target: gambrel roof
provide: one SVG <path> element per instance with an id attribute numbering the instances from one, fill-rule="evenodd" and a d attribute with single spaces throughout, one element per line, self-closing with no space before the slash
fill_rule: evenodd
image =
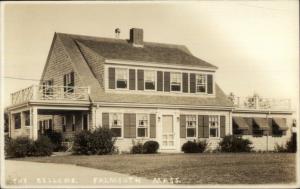
<path id="1" fill-rule="evenodd" d="M 189 96 L 175 95 L 158 95 L 138 94 L 106 93 L 103 88 L 93 74 L 94 73 L 88 65 L 86 61 L 84 52 L 80 50 L 80 44 L 88 48 L 97 53 L 102 57 L 106 59 L 131 60 L 134 61 L 153 62 L 171 65 L 190 65 L 199 67 L 215 69 L 217 67 L 192 55 L 184 46 L 153 43 L 145 43 L 143 48 L 132 47 L 126 40 L 83 36 L 59 33 L 57 33 L 55 38 L 59 38 L 64 46 L 64 48 L 72 63 L 75 71 L 78 75 L 80 79 L 86 86 L 90 86 L 91 90 L 90 97 L 92 102 L 113 103 L 124 103 L 162 105 L 175 105 L 206 106 L 210 106 L 233 107 L 232 103 L 217 84 L 215 87 L 215 97 L 206 97 L 194 95 Z"/>

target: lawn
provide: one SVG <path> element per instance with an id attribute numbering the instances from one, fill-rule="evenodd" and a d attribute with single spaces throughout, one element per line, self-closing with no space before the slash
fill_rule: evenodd
<path id="1" fill-rule="evenodd" d="M 67 156 L 37 157 L 24 158 L 19 160 L 41 162 L 73 164 L 94 168 L 103 169 L 143 177 L 150 179 L 159 178 L 178 178 L 182 184 L 264 184 L 293 183 L 296 181 L 295 154 L 279 153 L 272 153 L 226 154 L 205 154 L 175 154 L 135 155 L 115 155 L 93 156 Z"/>

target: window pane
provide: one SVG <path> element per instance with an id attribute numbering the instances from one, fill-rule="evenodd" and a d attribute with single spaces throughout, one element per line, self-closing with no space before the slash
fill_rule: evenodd
<path id="1" fill-rule="evenodd" d="M 188 128 L 187 131 L 187 137 L 195 137 L 196 136 L 196 132 L 195 128 Z"/>
<path id="2" fill-rule="evenodd" d="M 210 128 L 210 137 L 217 137 L 217 129 L 215 128 Z"/>
<path id="3" fill-rule="evenodd" d="M 146 133 L 147 129 L 145 128 L 138 128 L 138 137 L 147 137 L 147 131 Z"/>
<path id="4" fill-rule="evenodd" d="M 180 91 L 181 90 L 181 86 L 179 85 L 173 85 L 172 83 L 171 87 L 171 91 Z"/>
<path id="5" fill-rule="evenodd" d="M 114 137 L 121 137 L 121 128 L 111 128 L 112 134 L 113 132 Z"/>
<path id="6" fill-rule="evenodd" d="M 155 82 L 147 81 L 145 83 L 145 89 L 151 90 L 155 90 Z"/>
<path id="7" fill-rule="evenodd" d="M 206 90 L 205 86 L 197 86 L 197 92 L 205 92 Z"/>
<path id="8" fill-rule="evenodd" d="M 127 88 L 127 80 L 117 80 L 117 88 Z"/>

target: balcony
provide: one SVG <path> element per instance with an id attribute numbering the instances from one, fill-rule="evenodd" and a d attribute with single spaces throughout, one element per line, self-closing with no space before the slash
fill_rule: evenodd
<path id="1" fill-rule="evenodd" d="M 244 109 L 263 110 L 291 110 L 291 100 L 289 99 L 278 99 L 266 98 L 262 98 L 258 96 L 254 96 L 250 97 L 229 97 L 233 102 L 235 107 L 239 109 Z"/>
<path id="2" fill-rule="evenodd" d="M 59 86 L 33 85 L 31 86 L 11 94 L 11 101 L 12 105 L 15 105 L 37 100 L 60 101 L 88 101 L 89 99 L 89 87 L 79 87 L 63 86 Z"/>

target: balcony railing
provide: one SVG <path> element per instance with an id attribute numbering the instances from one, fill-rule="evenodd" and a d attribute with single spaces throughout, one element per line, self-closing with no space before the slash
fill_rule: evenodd
<path id="1" fill-rule="evenodd" d="M 281 99 L 263 98 L 257 97 L 253 96 L 255 97 L 237 97 L 231 98 L 236 108 L 245 109 L 249 109 L 268 110 L 291 110 L 291 100 L 289 99 Z"/>
<path id="2" fill-rule="evenodd" d="M 89 87 L 81 87 L 61 86 L 57 86 L 37 85 L 33 85 L 31 86 L 11 94 L 12 105 L 20 104 L 32 100 L 51 100 L 56 101 L 67 100 L 80 101 L 84 101 L 89 100 Z"/>

